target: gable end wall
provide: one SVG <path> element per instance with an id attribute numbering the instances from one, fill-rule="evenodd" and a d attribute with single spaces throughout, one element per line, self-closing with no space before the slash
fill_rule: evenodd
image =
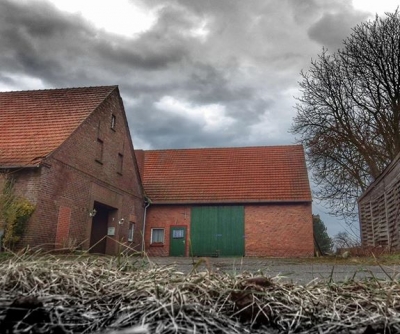
<path id="1" fill-rule="evenodd" d="M 51 249 L 55 248 L 56 236 L 58 242 L 62 241 L 63 245 L 56 246 L 78 245 L 82 248 L 88 248 L 92 223 L 89 213 L 93 208 L 95 200 L 111 206 L 115 209 L 109 215 L 109 227 L 115 227 L 117 233 L 116 238 L 126 243 L 130 221 L 135 223 L 134 239 L 130 246 L 140 250 L 141 246 L 141 235 L 143 212 L 143 203 L 142 190 L 139 182 L 132 148 L 130 142 L 130 136 L 118 91 L 116 89 L 57 150 L 46 159 L 45 163 L 40 169 L 40 183 L 37 187 L 37 209 L 29 223 L 22 245 L 40 246 L 46 249 Z M 96 145 L 99 138 L 103 141 L 103 158 L 100 164 L 96 160 Z M 112 254 L 117 252 L 118 248 L 117 242 L 107 242 L 107 253 Z M 123 162 L 122 173 L 118 173 L 119 169 L 118 164 L 119 154 L 123 154 Z M 110 128 L 112 114 L 116 115 L 116 124 L 115 131 Z M 122 218 L 127 222 L 122 225 L 116 223 Z M 68 216 L 61 213 L 71 211 Z M 62 224 L 58 229 L 57 224 Z"/>

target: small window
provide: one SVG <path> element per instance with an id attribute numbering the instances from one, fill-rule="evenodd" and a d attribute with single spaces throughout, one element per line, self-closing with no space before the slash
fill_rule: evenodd
<path id="1" fill-rule="evenodd" d="M 128 241 L 131 242 L 133 241 L 134 231 L 134 223 L 130 223 L 129 227 L 128 236 Z"/>
<path id="2" fill-rule="evenodd" d="M 116 122 L 116 116 L 113 114 L 112 113 L 111 120 L 111 129 L 115 130 Z"/>
<path id="3" fill-rule="evenodd" d="M 102 140 L 98 138 L 97 140 L 96 147 L 96 156 L 95 160 L 100 163 L 102 164 L 103 156 L 103 142 Z"/>
<path id="4" fill-rule="evenodd" d="M 158 243 L 164 243 L 164 229 L 158 228 L 153 228 L 151 231 L 151 244 Z"/>
<path id="5" fill-rule="evenodd" d="M 182 229 L 178 230 L 173 230 L 172 233 L 172 238 L 175 239 L 184 238 L 184 230 Z"/>
<path id="6" fill-rule="evenodd" d="M 117 169 L 117 173 L 122 175 L 123 167 L 123 155 L 119 153 L 118 156 L 118 162 Z"/>

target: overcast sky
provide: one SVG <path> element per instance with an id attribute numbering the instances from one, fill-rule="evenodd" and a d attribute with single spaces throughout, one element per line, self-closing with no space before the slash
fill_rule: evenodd
<path id="1" fill-rule="evenodd" d="M 395 10 L 399 1 L 387 0 L 245 0 L 116 0 L 112 1 L 92 0 L 0 0 L 0 91 L 106 85 L 119 85 L 129 122 L 135 148 L 148 149 L 275 145 L 293 144 L 297 140 L 288 132 L 295 114 L 295 97 L 299 96 L 298 85 L 301 69 L 308 70 L 311 58 L 316 58 L 324 46 L 333 52 L 341 47 L 343 39 L 351 33 L 351 28 L 361 22 Z M 330 234 L 334 235 L 343 228 L 338 220 L 328 216 L 320 203 L 314 200 L 314 213 L 321 214 Z"/>

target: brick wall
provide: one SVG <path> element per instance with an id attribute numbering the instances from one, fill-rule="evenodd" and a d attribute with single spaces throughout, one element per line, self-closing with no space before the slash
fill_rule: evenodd
<path id="1" fill-rule="evenodd" d="M 17 196 L 22 197 L 30 201 L 37 208 L 38 201 L 38 197 L 40 186 L 40 182 L 41 168 L 26 168 L 28 169 L 16 170 L 5 170 L 0 173 L 0 191 L 2 191 L 6 181 L 6 177 L 11 177 L 15 180 L 14 187 L 14 194 Z M 36 219 L 37 215 L 37 210 L 35 210 L 30 220 L 32 221 Z M 25 245 L 22 242 L 21 245 Z"/>
<path id="2" fill-rule="evenodd" d="M 278 205 L 267 204 L 265 205 L 245 205 L 245 256 L 293 257 L 306 257 L 313 256 L 314 250 L 311 204 L 286 204 Z M 191 210 L 190 206 L 155 205 L 148 208 L 146 226 L 145 238 L 146 250 L 149 256 L 168 256 L 170 244 L 170 226 L 187 226 L 187 243 L 186 256 L 190 255 L 189 254 L 190 220 Z M 150 245 L 151 228 L 164 228 L 165 238 L 163 245 Z"/>
<path id="3" fill-rule="evenodd" d="M 311 204 L 291 204 L 271 205 L 250 205 L 245 207 L 245 256 L 252 256 L 289 257 L 304 257 L 313 256 L 314 248 L 312 218 Z"/>
<path id="4" fill-rule="evenodd" d="M 186 239 L 186 256 L 189 256 L 190 221 L 191 213 L 190 206 L 178 205 L 174 206 L 162 205 L 157 205 L 148 207 L 147 212 L 145 238 L 145 243 L 146 251 L 149 256 L 169 256 L 170 244 L 170 226 L 186 226 L 187 230 Z M 164 228 L 164 245 L 150 245 L 151 232 L 151 228 Z"/>
<path id="5" fill-rule="evenodd" d="M 71 209 L 70 207 L 66 207 L 60 206 L 59 209 L 57 225 L 56 230 L 56 238 L 55 242 L 56 244 L 56 248 L 62 248 L 64 242 L 65 243 L 68 239 L 70 226 L 71 216 Z"/>
<path id="6" fill-rule="evenodd" d="M 24 197 L 28 200 L 33 204 L 36 204 L 38 191 L 40 184 L 40 168 L 28 168 L 20 171 L 10 170 L 6 170 L 2 173 L 0 173 L 0 192 L 3 189 L 7 173 L 9 177 L 13 177 L 15 181 L 14 188 L 15 195 Z"/>
<path id="7" fill-rule="evenodd" d="M 26 233 L 23 239 L 23 243 L 50 249 L 54 248 L 55 242 L 62 243 L 66 245 L 79 245 L 83 248 L 88 248 L 92 222 L 89 212 L 93 209 L 95 201 L 109 206 L 109 226 L 116 227 L 117 233 L 114 238 L 125 243 L 128 235 L 129 221 L 135 220 L 135 229 L 134 240 L 130 245 L 140 251 L 143 210 L 143 200 L 141 187 L 138 181 L 138 172 L 121 99 L 115 90 L 85 121 L 45 162 L 44 166 L 40 167 L 40 184 L 36 183 L 37 199 L 37 208 L 27 227 Z M 118 243 L 107 240 L 107 253 L 112 254 L 118 251 Z M 60 207 L 63 213 L 70 209 L 69 229 L 63 219 L 59 219 Z M 100 161 L 96 155 L 96 145 L 99 139 L 103 142 L 103 155 Z M 115 128 L 111 128 L 111 116 L 115 115 Z M 20 179 L 25 178 L 26 171 L 20 171 Z M 119 225 L 118 221 L 123 217 L 125 224 Z"/>
<path id="8" fill-rule="evenodd" d="M 67 245 L 80 244 L 85 240 L 86 234 L 86 222 L 88 218 L 90 193 L 90 185 L 91 179 L 78 171 L 59 161 L 49 158 L 47 161 L 47 166 L 41 168 L 40 184 L 38 194 L 38 198 L 35 212 L 28 224 L 26 232 L 23 240 L 23 244 L 28 244 L 32 247 L 41 247 L 46 249 L 50 249 L 54 248 L 56 242 L 58 242 L 57 249 Z M 60 213 L 62 216 L 62 210 L 70 210 L 70 218 L 69 229 L 64 228 L 60 229 Z M 61 231 L 57 235 L 57 229 Z"/>

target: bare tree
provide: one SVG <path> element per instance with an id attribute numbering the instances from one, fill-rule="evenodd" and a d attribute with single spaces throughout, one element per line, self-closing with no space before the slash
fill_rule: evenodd
<path id="1" fill-rule="evenodd" d="M 333 241 L 334 244 L 336 249 L 348 248 L 359 247 L 361 242 L 357 239 L 351 236 L 346 232 L 340 232 L 334 236 Z"/>
<path id="2" fill-rule="evenodd" d="M 376 178 L 400 150 L 400 18 L 398 10 L 393 13 L 387 13 L 383 19 L 376 16 L 375 20 L 362 23 L 353 28 L 353 32 L 344 42 L 343 48 L 334 53 L 330 53 L 325 48 L 317 59 L 312 61 L 310 69 L 301 73 L 302 79 L 300 86 L 302 94 L 296 106 L 297 112 L 291 132 L 300 136 L 299 141 L 305 145 L 308 162 L 312 170 L 313 178 L 318 187 L 316 197 L 326 201 L 331 214 L 347 218 L 355 218 L 356 199 L 372 180 Z"/>

